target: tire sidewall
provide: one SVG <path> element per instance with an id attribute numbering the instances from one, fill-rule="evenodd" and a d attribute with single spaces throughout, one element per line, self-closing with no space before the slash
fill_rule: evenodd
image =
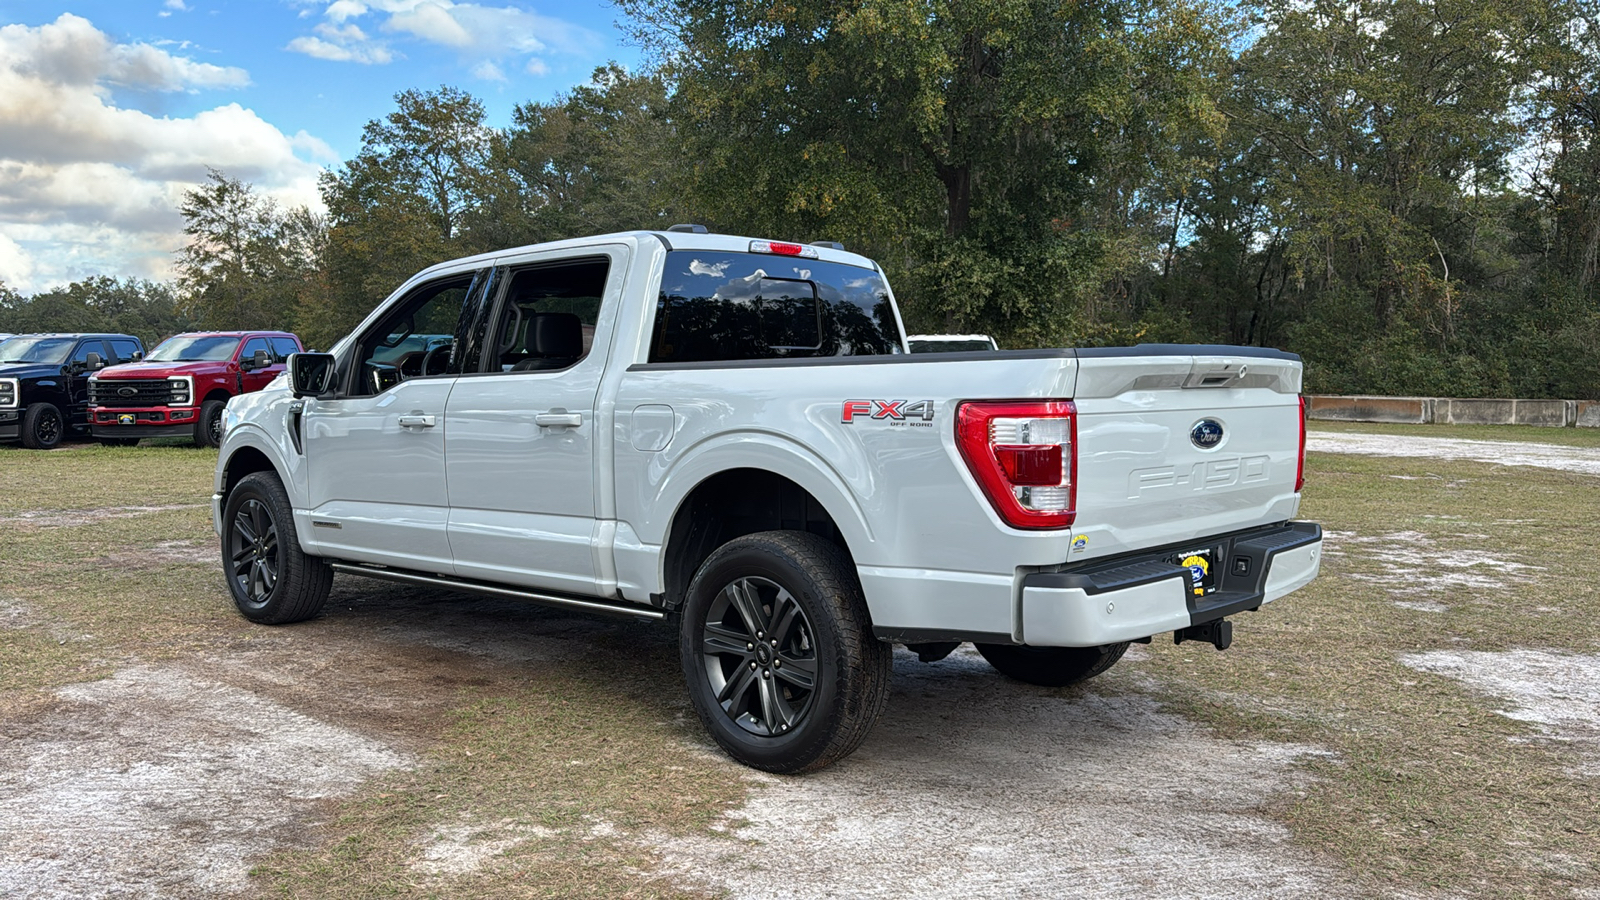
<path id="1" fill-rule="evenodd" d="M 199 417 L 195 425 L 194 439 L 197 446 L 214 448 L 219 446 L 220 442 L 214 433 L 213 422 L 220 420 L 226 404 L 222 401 L 208 400 L 202 404 Z"/>
<path id="2" fill-rule="evenodd" d="M 746 538 L 725 544 L 708 558 L 690 583 L 680 622 L 680 654 L 691 700 L 704 725 L 723 748 L 741 762 L 772 772 L 800 771 L 825 751 L 841 713 L 841 638 L 832 604 L 822 597 L 813 579 L 795 559 Z M 798 726 L 786 734 L 772 737 L 753 734 L 737 725 L 717 701 L 707 677 L 703 646 L 706 614 L 722 589 L 734 580 L 753 576 L 771 580 L 790 592 L 809 621 L 816 646 L 817 681 L 809 708 Z"/>
<path id="3" fill-rule="evenodd" d="M 229 593 L 240 613 L 250 620 L 258 622 L 276 622 L 280 616 L 291 586 L 289 577 L 290 551 L 294 542 L 292 512 L 281 487 L 272 476 L 260 472 L 246 476 L 229 494 L 222 521 L 221 551 L 225 577 Z M 256 603 L 243 593 L 234 574 L 232 563 L 233 556 L 234 524 L 241 508 L 251 499 L 260 501 L 265 507 L 277 532 L 277 547 L 278 566 L 277 579 L 267 601 L 261 604 Z"/>
<path id="4" fill-rule="evenodd" d="M 25 415 L 22 430 L 23 443 L 27 448 L 47 450 L 59 446 L 65 438 L 67 428 L 65 418 L 59 409 L 49 402 L 42 402 L 29 407 Z M 53 416 L 56 422 L 56 434 L 53 440 L 43 440 L 36 434 L 39 424 L 49 416 Z"/>

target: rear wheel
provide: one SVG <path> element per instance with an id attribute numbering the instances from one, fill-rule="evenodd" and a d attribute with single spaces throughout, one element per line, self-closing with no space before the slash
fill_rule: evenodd
<path id="1" fill-rule="evenodd" d="M 244 477 L 229 495 L 223 517 L 222 553 L 227 585 L 238 609 L 247 619 L 264 624 L 288 624 L 317 616 L 331 589 L 333 571 L 322 559 L 303 554 L 295 531 L 290 501 L 278 477 L 272 472 L 257 472 Z"/>
<path id="2" fill-rule="evenodd" d="M 24 447 L 31 449 L 51 449 L 59 445 L 65 434 L 65 422 L 59 409 L 51 403 L 40 402 L 28 406 L 21 422 L 21 441 Z"/>
<path id="3" fill-rule="evenodd" d="M 194 440 L 197 446 L 214 448 L 220 446 L 222 435 L 222 417 L 226 402 L 219 400 L 207 400 L 202 404 L 199 416 L 194 427 Z"/>
<path id="4" fill-rule="evenodd" d="M 1096 647 L 1037 647 L 980 643 L 975 645 L 982 656 L 996 669 L 1006 676 L 1032 684 L 1050 687 L 1060 687 L 1084 681 L 1108 670 L 1121 658 L 1129 646 L 1128 641 Z"/>
<path id="5" fill-rule="evenodd" d="M 839 547 L 813 534 L 777 530 L 740 537 L 720 547 L 702 564 L 689 587 L 680 625 L 680 653 L 692 702 L 706 729 L 728 754 L 742 763 L 771 772 L 792 773 L 821 768 L 855 751 L 886 707 L 892 663 L 892 647 L 875 639 L 854 567 Z"/>

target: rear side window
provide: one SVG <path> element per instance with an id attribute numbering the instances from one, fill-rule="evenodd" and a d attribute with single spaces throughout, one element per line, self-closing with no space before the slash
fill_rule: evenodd
<path id="1" fill-rule="evenodd" d="M 875 271 L 845 264 L 769 255 L 716 251 L 673 251 L 667 255 L 650 347 L 649 362 L 693 362 L 892 354 L 900 352 L 898 330 L 883 277 Z"/>
<path id="2" fill-rule="evenodd" d="M 131 361 L 140 348 L 138 343 L 130 340 L 112 339 L 110 343 L 118 361 L 123 362 Z"/>

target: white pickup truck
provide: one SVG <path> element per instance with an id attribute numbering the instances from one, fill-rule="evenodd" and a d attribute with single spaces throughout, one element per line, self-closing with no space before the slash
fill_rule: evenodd
<path id="1" fill-rule="evenodd" d="M 534 245 L 440 264 L 414 276 L 328 353 L 296 353 L 285 378 L 229 402 L 215 481 L 214 513 L 228 586 L 241 613 L 258 623 L 289 623 L 317 615 L 335 572 L 675 623 L 691 699 L 709 733 L 738 761 L 777 773 L 819 768 L 853 751 L 886 706 L 894 642 L 935 660 L 968 640 L 1003 674 L 1040 685 L 1065 685 L 1106 671 L 1130 644 L 1159 634 L 1229 646 L 1232 615 L 1264 605 L 1312 581 L 1319 569 L 1321 528 L 1295 519 L 1303 476 L 1304 422 L 1299 358 L 1273 350 L 1215 345 L 910 354 L 888 283 L 873 261 L 838 248 L 708 234 L 699 225 Z"/>

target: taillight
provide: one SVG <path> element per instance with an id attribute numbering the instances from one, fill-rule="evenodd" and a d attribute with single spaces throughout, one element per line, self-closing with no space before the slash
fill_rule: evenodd
<path id="1" fill-rule="evenodd" d="M 965 462 L 996 512 L 1011 527 L 1031 529 L 1057 529 L 1070 527 L 1075 519 L 1076 481 L 1076 408 L 1071 401 L 986 401 L 962 403 L 957 412 L 957 443 Z"/>
<path id="2" fill-rule="evenodd" d="M 1302 395 L 1299 399 L 1299 443 L 1297 472 L 1294 489 L 1297 494 L 1302 491 L 1305 481 L 1305 464 L 1307 429 L 1307 398 Z"/>

